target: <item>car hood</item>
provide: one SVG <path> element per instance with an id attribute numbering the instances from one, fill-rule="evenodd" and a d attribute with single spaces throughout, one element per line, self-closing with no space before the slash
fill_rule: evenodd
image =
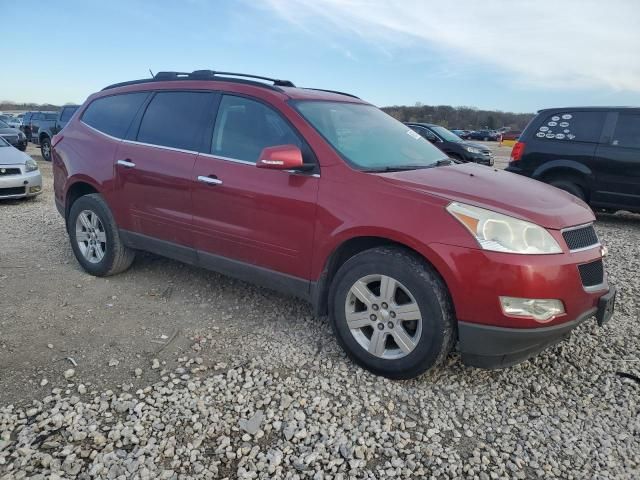
<path id="1" fill-rule="evenodd" d="M 550 229 L 558 229 L 593 222 L 595 218 L 590 208 L 579 199 L 563 191 L 538 181 L 507 172 L 471 163 L 416 170 L 380 174 L 380 177 L 398 187 L 431 194 L 448 200 L 470 204 L 529 221 Z"/>
<path id="2" fill-rule="evenodd" d="M 30 158 L 30 156 L 11 146 L 5 147 L 0 146 L 0 165 L 24 165 L 26 161 Z"/>

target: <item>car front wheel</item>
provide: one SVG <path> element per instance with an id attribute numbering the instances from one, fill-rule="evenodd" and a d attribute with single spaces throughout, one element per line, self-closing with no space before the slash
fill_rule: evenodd
<path id="1" fill-rule="evenodd" d="M 352 257 L 339 269 L 333 282 L 329 300 L 332 325 L 339 342 L 349 356 L 358 364 L 376 374 L 395 379 L 403 379 L 416 377 L 442 361 L 452 348 L 455 332 L 455 318 L 447 289 L 437 272 L 419 257 L 400 248 L 390 247 L 380 247 L 363 252 Z"/>
<path id="2" fill-rule="evenodd" d="M 74 254 L 85 271 L 96 276 L 110 276 L 126 270 L 134 260 L 135 251 L 125 246 L 121 240 L 117 226 L 107 205 L 100 194 L 90 194 L 81 197 L 72 204 L 67 223 L 68 232 Z"/>

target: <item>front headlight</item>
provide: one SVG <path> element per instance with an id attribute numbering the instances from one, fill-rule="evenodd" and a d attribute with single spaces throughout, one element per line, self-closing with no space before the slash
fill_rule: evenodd
<path id="1" fill-rule="evenodd" d="M 481 152 L 482 151 L 478 148 L 468 146 L 464 148 L 470 153 L 476 154 L 480 154 Z"/>
<path id="2" fill-rule="evenodd" d="M 483 249 L 498 252 L 525 254 L 554 254 L 562 252 L 560 246 L 547 230 L 535 224 L 481 208 L 456 202 L 447 205 L 447 211 L 451 214 L 467 228 Z"/>
<path id="3" fill-rule="evenodd" d="M 30 158 L 25 162 L 26 172 L 29 172 L 38 170 L 38 166 L 36 162 L 31 158 Z"/>

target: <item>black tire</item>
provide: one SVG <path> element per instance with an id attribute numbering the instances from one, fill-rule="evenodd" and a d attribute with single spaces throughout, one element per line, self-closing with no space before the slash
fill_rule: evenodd
<path id="1" fill-rule="evenodd" d="M 548 183 L 555 187 L 565 191 L 573 195 L 586 202 L 586 196 L 585 192 L 582 187 L 568 180 L 562 180 L 558 179 L 556 180 L 552 180 Z"/>
<path id="2" fill-rule="evenodd" d="M 18 148 L 19 150 L 23 152 L 25 152 L 27 148 L 27 145 L 19 147 Z"/>
<path id="3" fill-rule="evenodd" d="M 51 160 L 51 143 L 49 138 L 47 137 L 43 137 L 40 143 L 41 154 L 44 160 L 50 162 Z"/>
<path id="4" fill-rule="evenodd" d="M 378 247 L 358 254 L 346 261 L 337 272 L 331 286 L 329 298 L 329 313 L 333 329 L 339 343 L 351 359 L 364 368 L 376 374 L 395 379 L 408 379 L 418 376 L 443 361 L 451 350 L 454 342 L 456 321 L 452 304 L 446 286 L 435 270 L 416 255 L 397 247 Z M 422 319 L 422 332 L 413 350 L 404 357 L 393 359 L 382 358 L 369 353 L 356 339 L 347 325 L 345 307 L 351 287 L 360 279 L 369 275 L 387 275 L 397 280 L 411 292 L 419 308 Z"/>
<path id="5" fill-rule="evenodd" d="M 127 270 L 133 262 L 136 252 L 124 245 L 120 237 L 118 228 L 108 206 L 100 194 L 90 194 L 78 198 L 71 207 L 67 222 L 67 229 L 73 251 L 78 261 L 85 271 L 95 276 L 111 276 Z M 89 211 L 96 214 L 102 224 L 106 238 L 104 257 L 97 263 L 90 262 L 82 253 L 76 237 L 76 224 L 78 217 L 84 211 Z"/>

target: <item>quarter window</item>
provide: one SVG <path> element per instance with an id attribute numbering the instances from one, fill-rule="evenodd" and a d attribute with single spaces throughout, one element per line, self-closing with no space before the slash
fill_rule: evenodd
<path id="1" fill-rule="evenodd" d="M 549 140 L 554 140 L 597 143 L 600 139 L 604 122 L 605 112 L 598 112 L 578 111 L 576 112 L 559 112 L 549 115 L 539 127 L 535 134 L 537 138 Z"/>
<path id="2" fill-rule="evenodd" d="M 133 93 L 109 96 L 96 99 L 89 105 L 83 114 L 82 121 L 88 125 L 102 132 L 117 138 L 123 138 L 130 126 L 137 112 L 148 96 L 148 92 L 140 92 L 138 93 Z"/>
<path id="3" fill-rule="evenodd" d="M 158 92 L 153 98 L 147 108 L 139 128 L 137 140 L 144 143 L 200 152 L 203 141 L 207 113 L 211 111 L 211 102 L 213 98 L 213 94 L 206 92 Z"/>
<path id="4" fill-rule="evenodd" d="M 635 148 L 640 148 L 640 115 L 635 114 L 619 113 L 617 123 L 611 144 L 615 146 Z"/>
<path id="5" fill-rule="evenodd" d="M 302 142 L 286 121 L 275 111 L 259 102 L 240 97 L 225 95 L 221 101 L 217 116 L 212 142 L 211 153 L 215 155 L 252 162 L 256 162 L 262 150 L 267 147 L 287 144 L 296 145 L 303 150 Z"/>

